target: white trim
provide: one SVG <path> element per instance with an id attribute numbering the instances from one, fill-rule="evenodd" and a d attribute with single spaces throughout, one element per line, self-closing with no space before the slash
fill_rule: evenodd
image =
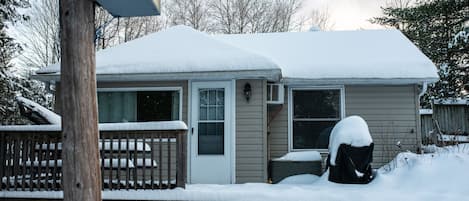
<path id="1" fill-rule="evenodd" d="M 283 77 L 281 82 L 287 85 L 310 85 L 308 86 L 315 85 L 375 85 L 379 84 L 388 85 L 398 85 L 421 84 L 422 82 L 426 82 L 429 84 L 437 82 L 440 79 L 436 78 L 428 77 L 404 78 L 352 78 L 348 77 L 340 78 L 319 78 L 315 79 L 301 78 L 295 78 Z"/>
<path id="2" fill-rule="evenodd" d="M 192 80 L 188 80 L 187 86 L 188 86 L 187 90 L 188 94 L 186 98 L 187 98 L 187 123 L 188 127 L 187 138 L 187 152 L 186 156 L 187 160 L 187 167 L 186 169 L 187 181 L 190 185 L 191 181 L 191 140 L 192 138 L 191 137 L 193 133 L 192 130 L 192 117 L 191 113 L 192 105 L 192 87 Z"/>
<path id="3" fill-rule="evenodd" d="M 194 106 L 196 100 L 192 99 L 193 94 L 194 86 L 206 86 L 210 88 L 215 88 L 222 85 L 229 86 L 231 91 L 228 108 L 227 107 L 228 112 L 231 112 L 230 121 L 229 119 L 225 119 L 229 126 L 229 130 L 231 133 L 231 137 L 228 152 L 230 159 L 230 183 L 235 183 L 236 176 L 235 155 L 236 146 L 235 142 L 236 134 L 235 130 L 236 118 L 235 114 L 236 94 L 236 79 L 228 80 L 214 80 L 210 81 L 198 80 L 189 80 L 189 93 L 188 98 L 190 99 L 190 103 L 188 107 L 189 127 L 189 137 L 188 141 L 189 145 L 188 150 L 189 150 L 188 157 L 188 182 L 192 183 L 191 179 L 192 165 L 191 163 L 193 151 L 192 135 L 192 129 L 194 126 L 194 115 L 192 109 Z M 206 157 L 218 157 L 217 155 L 211 156 L 203 156 Z"/>
<path id="4" fill-rule="evenodd" d="M 284 88 L 284 84 L 280 83 L 267 83 L 267 90 L 271 91 L 270 92 L 270 97 L 268 95 L 267 99 L 267 104 L 283 104 L 284 102 L 284 93 L 285 89 Z M 273 87 L 271 87 L 275 85 L 278 89 L 277 97 L 277 101 L 272 101 L 273 91 Z M 270 90 L 269 88 L 270 85 Z M 269 92 L 267 93 L 268 94 L 269 94 Z"/>
<path id="5" fill-rule="evenodd" d="M 179 121 L 182 121 L 183 98 L 183 87 L 176 86 L 178 87 L 125 87 L 105 88 L 97 88 L 97 92 L 129 92 L 148 91 L 178 91 L 179 93 L 179 112 L 178 117 L 179 115 Z"/>
<path id="6" fill-rule="evenodd" d="M 326 153 L 329 151 L 326 149 L 293 149 L 293 141 L 292 137 L 293 133 L 293 125 L 292 127 L 293 119 L 293 102 L 292 91 L 295 90 L 340 90 L 340 94 L 341 114 L 341 119 L 345 118 L 346 113 L 345 112 L 345 86 L 343 85 L 332 85 L 330 86 L 289 86 L 288 89 L 288 152 L 297 151 L 317 151 L 322 153 Z"/>
<path id="7" fill-rule="evenodd" d="M 231 142 L 232 142 L 231 146 L 232 156 L 231 154 L 232 159 L 231 164 L 231 172 L 232 176 L 231 183 L 234 184 L 236 183 L 236 90 L 237 92 L 236 84 L 236 80 L 232 79 L 231 83 L 232 91 L 232 102 L 231 106 L 232 122 L 231 120 L 232 125 L 231 127 L 232 137 Z"/>

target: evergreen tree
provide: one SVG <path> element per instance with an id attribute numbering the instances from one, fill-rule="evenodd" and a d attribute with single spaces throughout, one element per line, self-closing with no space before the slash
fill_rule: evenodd
<path id="1" fill-rule="evenodd" d="M 51 95 L 46 93 L 44 84 L 16 75 L 13 69 L 12 59 L 22 51 L 21 46 L 15 42 L 13 38 L 9 37 L 6 30 L 9 25 L 13 24 L 19 20 L 27 20 L 29 17 L 19 14 L 17 9 L 29 7 L 27 0 L 0 0 L 0 115 L 0 124 L 19 124 L 28 123 L 28 121 L 21 117 L 19 113 L 19 109 L 15 100 L 15 97 L 20 95 L 26 97 L 49 107 L 51 106 Z"/>
<path id="2" fill-rule="evenodd" d="M 469 84 L 469 42 L 467 37 L 469 32 L 469 0 L 425 0 L 421 1 L 417 1 L 415 5 L 408 7 L 391 7 L 383 8 L 384 16 L 372 19 L 372 22 L 387 26 L 394 27 L 400 30 L 426 55 L 434 62 L 439 69 L 440 81 L 431 85 L 421 102 L 423 107 L 428 107 L 432 99 L 449 98 L 455 98 L 468 97 L 467 91 Z"/>

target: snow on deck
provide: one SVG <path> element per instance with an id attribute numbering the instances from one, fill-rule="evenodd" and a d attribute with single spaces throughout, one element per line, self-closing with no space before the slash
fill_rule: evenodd
<path id="1" fill-rule="evenodd" d="M 195 30 L 186 26 L 176 26 L 166 30 L 148 35 L 138 39 L 109 48 L 100 51 L 96 53 L 96 74 L 135 74 L 158 73 L 206 72 L 223 71 L 239 71 L 262 70 L 280 70 L 276 63 L 267 58 L 251 52 L 237 48 L 222 42 L 213 39 L 209 35 Z M 60 64 L 54 64 L 38 71 L 37 74 L 46 73 L 55 73 L 60 71 Z"/>
<path id="2" fill-rule="evenodd" d="M 419 49 L 398 30 L 361 30 L 357 31 L 329 31 L 276 33 L 219 35 L 215 38 L 238 47 L 252 51 L 272 59 L 282 68 L 282 75 L 286 80 L 345 79 L 415 79 L 433 82 L 438 80 L 437 67 Z"/>
<path id="3" fill-rule="evenodd" d="M 98 126 L 100 131 L 118 131 L 149 130 L 187 130 L 187 125 L 182 121 L 159 121 L 157 122 L 139 122 L 117 123 L 100 123 Z M 0 126 L 0 131 L 61 131 L 61 125 L 13 125 L 11 126 Z"/>

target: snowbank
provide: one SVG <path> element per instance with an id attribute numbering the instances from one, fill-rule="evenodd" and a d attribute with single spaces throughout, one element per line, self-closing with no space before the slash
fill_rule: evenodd
<path id="1" fill-rule="evenodd" d="M 18 96 L 16 99 L 19 103 L 20 102 L 29 108 L 33 111 L 36 112 L 46 119 L 46 120 L 52 124 L 61 124 L 61 117 L 57 114 L 42 106 L 35 102 L 30 100 L 23 97 Z"/>
<path id="2" fill-rule="evenodd" d="M 368 126 L 364 119 L 358 116 L 350 116 L 338 122 L 334 127 L 331 133 L 329 146 L 330 160 L 331 165 L 335 165 L 335 161 L 337 154 L 338 149 L 341 144 L 346 144 L 350 145 L 354 147 L 359 147 L 368 146 L 372 143 L 372 139 L 369 131 Z"/>
<path id="3" fill-rule="evenodd" d="M 297 152 L 290 152 L 279 158 L 272 160 L 279 161 L 321 161 L 322 159 L 320 153 L 316 151 L 299 151 Z"/>
<path id="4" fill-rule="evenodd" d="M 156 190 L 139 190 L 103 191 L 103 198 L 117 200 L 130 197 L 134 200 L 208 200 L 253 201 L 309 201 L 313 200 L 332 201 L 396 201 L 400 200 L 423 201 L 459 201 L 468 200 L 469 172 L 467 168 L 469 164 L 469 145 L 460 145 L 439 149 L 433 154 L 418 155 L 411 153 L 400 153 L 392 163 L 397 164 L 389 168 L 382 168 L 377 171 L 376 177 L 371 183 L 364 185 L 340 184 L 329 182 L 327 172 L 315 182 L 305 185 L 293 185 L 254 183 L 226 185 L 217 185 L 197 184 L 187 185 L 186 189 L 178 189 L 166 191 Z M 7 197 L 47 197 L 62 198 L 62 192 L 22 192 L 0 191 L 0 198 Z M 291 179 L 298 181 L 299 177 Z"/>

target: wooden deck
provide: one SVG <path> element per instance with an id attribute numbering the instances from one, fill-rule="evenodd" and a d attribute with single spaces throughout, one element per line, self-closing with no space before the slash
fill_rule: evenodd
<path id="1" fill-rule="evenodd" d="M 148 190 L 171 189 L 178 187 L 185 188 L 187 167 L 186 156 L 186 129 L 164 130 L 153 129 L 139 130 L 100 130 L 100 138 L 99 143 L 103 190 L 107 191 L 130 190 Z M 0 165 L 1 191 L 35 192 L 42 191 L 62 191 L 62 153 L 61 132 L 59 127 L 45 126 L 46 129 L 4 129 L 0 128 Z M 40 125 L 33 128 L 41 128 Z"/>

